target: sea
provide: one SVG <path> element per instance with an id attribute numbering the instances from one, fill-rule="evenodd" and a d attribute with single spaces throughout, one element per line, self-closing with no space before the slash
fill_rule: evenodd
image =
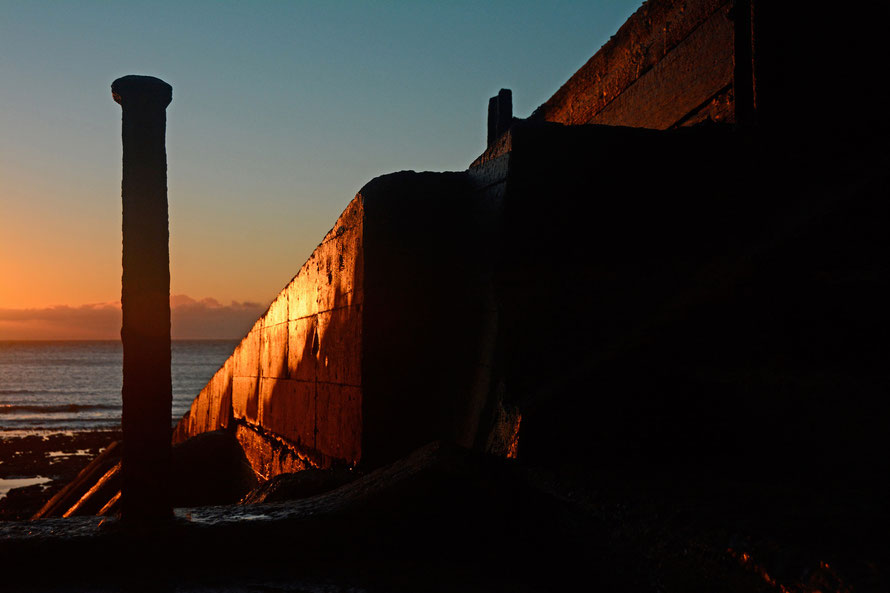
<path id="1" fill-rule="evenodd" d="M 0 438 L 5 437 L 116 428 L 120 428 L 122 372 L 122 344 L 116 341 L 0 341 Z M 173 398 L 171 425 L 176 423 L 188 409 L 195 397 L 234 350 L 238 340 L 173 340 L 172 345 L 172 384 Z"/>

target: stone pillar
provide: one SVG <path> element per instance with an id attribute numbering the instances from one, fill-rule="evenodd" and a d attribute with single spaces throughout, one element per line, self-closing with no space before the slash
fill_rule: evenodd
<path id="1" fill-rule="evenodd" d="M 491 147 L 494 143 L 502 134 L 508 130 L 512 122 L 512 92 L 508 89 L 501 89 L 497 96 L 490 98 L 488 108 L 488 121 L 487 146 Z"/>
<path id="2" fill-rule="evenodd" d="M 114 100 L 122 106 L 123 169 L 122 174 L 123 230 L 122 317 L 121 337 L 123 346 L 122 428 L 123 432 L 121 513 L 125 521 L 140 521 L 173 517 L 168 487 L 170 474 L 172 397 L 171 370 L 169 243 L 165 139 L 166 117 L 165 109 L 172 99 L 172 87 L 155 77 L 130 75 L 115 80 L 111 87 Z"/>
<path id="3" fill-rule="evenodd" d="M 735 113 L 735 121 L 738 126 L 749 128 L 755 125 L 756 109 L 756 103 L 754 65 L 754 41 L 752 16 L 753 12 L 753 5 L 752 0 L 735 0 L 733 7 L 734 45 L 733 98 Z"/>

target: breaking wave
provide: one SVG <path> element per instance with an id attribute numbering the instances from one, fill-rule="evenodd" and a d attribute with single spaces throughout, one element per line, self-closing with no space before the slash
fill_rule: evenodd
<path id="1" fill-rule="evenodd" d="M 120 406 L 115 406 L 99 404 L 73 404 L 51 405 L 19 404 L 0 404 L 0 414 L 18 414 L 24 412 L 47 413 L 75 413 L 87 411 L 108 410 L 118 410 Z"/>

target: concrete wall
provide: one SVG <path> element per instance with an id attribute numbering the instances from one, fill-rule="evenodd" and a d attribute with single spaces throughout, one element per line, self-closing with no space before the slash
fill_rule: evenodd
<path id="1" fill-rule="evenodd" d="M 531 118 L 572 125 L 597 124 L 663 129 L 697 123 L 709 119 L 722 122 L 733 122 L 735 118 L 733 86 L 734 64 L 734 27 L 731 11 L 733 3 L 726 0 L 649 0 L 627 21 L 611 39 L 546 102 L 534 112 Z"/>
<path id="2" fill-rule="evenodd" d="M 174 433 L 177 441 L 199 433 L 231 426 L 235 421 L 261 434 L 267 433 L 287 444 L 307 464 L 324 467 L 334 463 L 357 464 L 361 457 L 361 360 L 362 307 L 363 295 L 363 199 L 357 195 L 294 278 L 282 291 L 195 400 Z M 268 457 L 258 452 L 254 459 Z M 255 468 L 266 463 L 257 461 Z"/>
<path id="3" fill-rule="evenodd" d="M 852 314 L 857 304 L 832 286 L 840 270 L 819 271 L 819 261 L 790 247 L 796 232 L 807 233 L 813 253 L 834 258 L 819 248 L 820 234 L 845 238 L 838 250 L 850 265 L 881 260 L 860 238 L 876 241 L 882 210 L 871 191 L 855 198 L 872 217 L 858 219 L 824 192 L 829 183 L 851 192 L 851 182 L 826 176 L 837 166 L 870 159 L 869 145 L 840 145 L 822 131 L 878 134 L 887 119 L 882 111 L 865 124 L 843 115 L 807 125 L 824 111 L 815 91 L 802 103 L 799 93 L 821 70 L 811 61 L 785 76 L 781 66 L 804 58 L 819 27 L 798 27 L 795 8 L 757 2 L 650 0 L 528 122 L 518 122 L 464 173 L 395 173 L 367 183 L 312 255 L 201 393 L 176 430 L 176 439 L 221 427 L 235 429 L 256 471 L 265 477 L 303 467 L 386 463 L 431 440 L 444 439 L 514 455 L 518 427 L 520 455 L 631 460 L 727 450 L 738 457 L 747 429 L 777 432 L 780 426 L 757 417 L 759 406 L 787 419 L 806 402 L 806 388 L 783 392 L 783 378 L 751 352 L 764 351 L 802 366 L 802 383 L 817 383 L 815 364 L 800 353 L 838 352 L 833 340 L 849 338 L 846 327 L 856 327 L 872 341 L 887 324 L 887 317 L 871 296 L 862 315 Z M 826 64 L 854 64 L 837 77 L 879 99 L 887 95 L 872 79 L 859 77 L 875 66 L 879 35 L 860 43 L 858 30 L 851 30 Z M 734 136 L 732 126 L 689 126 L 707 119 L 729 123 L 738 118 L 743 94 L 772 130 L 795 131 L 793 147 L 756 134 Z M 830 454 L 807 434 L 807 423 L 794 418 L 781 427 L 808 447 Z M 852 283 L 865 294 L 886 296 L 886 274 L 872 271 L 877 284 Z M 831 414 L 824 408 L 803 417 L 830 432 Z M 803 23 L 827 24 L 834 13 L 807 10 Z M 849 225 L 836 228 L 819 216 L 832 209 Z M 742 414 L 729 403 L 741 392 L 752 402 Z M 736 378 L 752 369 L 762 370 L 766 384 Z M 861 403 L 876 390 L 871 383 L 853 386 Z M 829 328 L 823 336 L 801 328 L 806 325 Z M 861 451 L 870 441 L 848 432 Z M 705 408 L 711 411 L 707 423 L 693 425 Z M 836 402 L 836 393 L 822 390 L 818 397 Z M 802 292 L 782 266 L 795 271 Z M 863 357 L 878 356 L 859 342 Z M 856 244 L 865 250 L 859 257 L 847 246 Z M 794 332 L 810 336 L 807 345 Z"/>
<path id="4" fill-rule="evenodd" d="M 369 463 L 376 464 L 395 459 L 432 440 L 444 439 L 472 446 L 487 392 L 497 319 L 491 277 L 498 236 L 500 199 L 499 186 L 483 174 L 465 173 L 401 173 L 379 178 L 362 189 L 366 207 L 365 259 L 367 284 L 364 335 L 363 384 L 365 389 L 364 430 Z"/>
<path id="5" fill-rule="evenodd" d="M 398 173 L 378 178 L 364 186 L 292 281 L 282 291 L 195 400 L 175 430 L 175 442 L 203 432 L 227 427 L 234 430 L 256 472 L 263 478 L 311 466 L 376 465 L 389 462 L 433 440 L 445 439 L 472 446 L 487 393 L 496 322 L 491 275 L 502 186 L 482 170 L 471 173 Z"/>
<path id="6" fill-rule="evenodd" d="M 518 457 L 532 463 L 614 467 L 635 473 L 683 466 L 702 476 L 723 472 L 741 479 L 853 475 L 858 484 L 875 476 L 873 452 L 887 448 L 890 404 L 883 394 L 888 383 L 886 337 L 890 332 L 887 220 L 887 150 L 883 142 L 868 146 L 832 146 L 813 142 L 807 152 L 789 153 L 786 145 L 713 126 L 666 131 L 521 122 L 512 127 L 504 209 L 503 245 L 496 272 L 499 325 L 497 382 L 505 384 L 499 422 L 521 415 Z"/>
<path id="7" fill-rule="evenodd" d="M 890 125 L 886 110 L 879 107 L 890 98 L 882 73 L 887 55 L 882 28 L 890 17 L 890 6 L 880 2 L 858 7 L 854 10 L 810 9 L 797 3 L 766 0 L 647 0 L 600 50 L 549 99 L 532 114 L 531 119 L 574 125 L 597 124 L 665 129 L 711 121 L 761 126 L 781 135 L 807 135 L 814 124 L 838 141 L 885 132 Z M 862 119 L 853 116 L 858 113 L 868 114 Z"/>

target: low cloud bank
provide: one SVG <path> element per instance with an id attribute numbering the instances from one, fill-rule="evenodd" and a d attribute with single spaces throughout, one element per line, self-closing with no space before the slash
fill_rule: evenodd
<path id="1" fill-rule="evenodd" d="M 266 307 L 258 303 L 233 301 L 228 305 L 223 305 L 213 298 L 207 298 L 196 300 L 184 295 L 174 295 L 171 299 L 171 331 L 173 339 L 239 339 L 245 336 L 255 322 L 265 311 Z"/>
<path id="2" fill-rule="evenodd" d="M 76 307 L 58 306 L 35 309 L 0 309 L 0 340 L 109 340 L 120 339 L 121 311 L 119 301 L 84 305 Z M 197 300 L 186 295 L 172 295 L 171 300 L 172 339 L 237 339 L 243 337 L 265 309 L 261 304 L 252 302 L 232 302 L 227 306 L 212 298 Z"/>

